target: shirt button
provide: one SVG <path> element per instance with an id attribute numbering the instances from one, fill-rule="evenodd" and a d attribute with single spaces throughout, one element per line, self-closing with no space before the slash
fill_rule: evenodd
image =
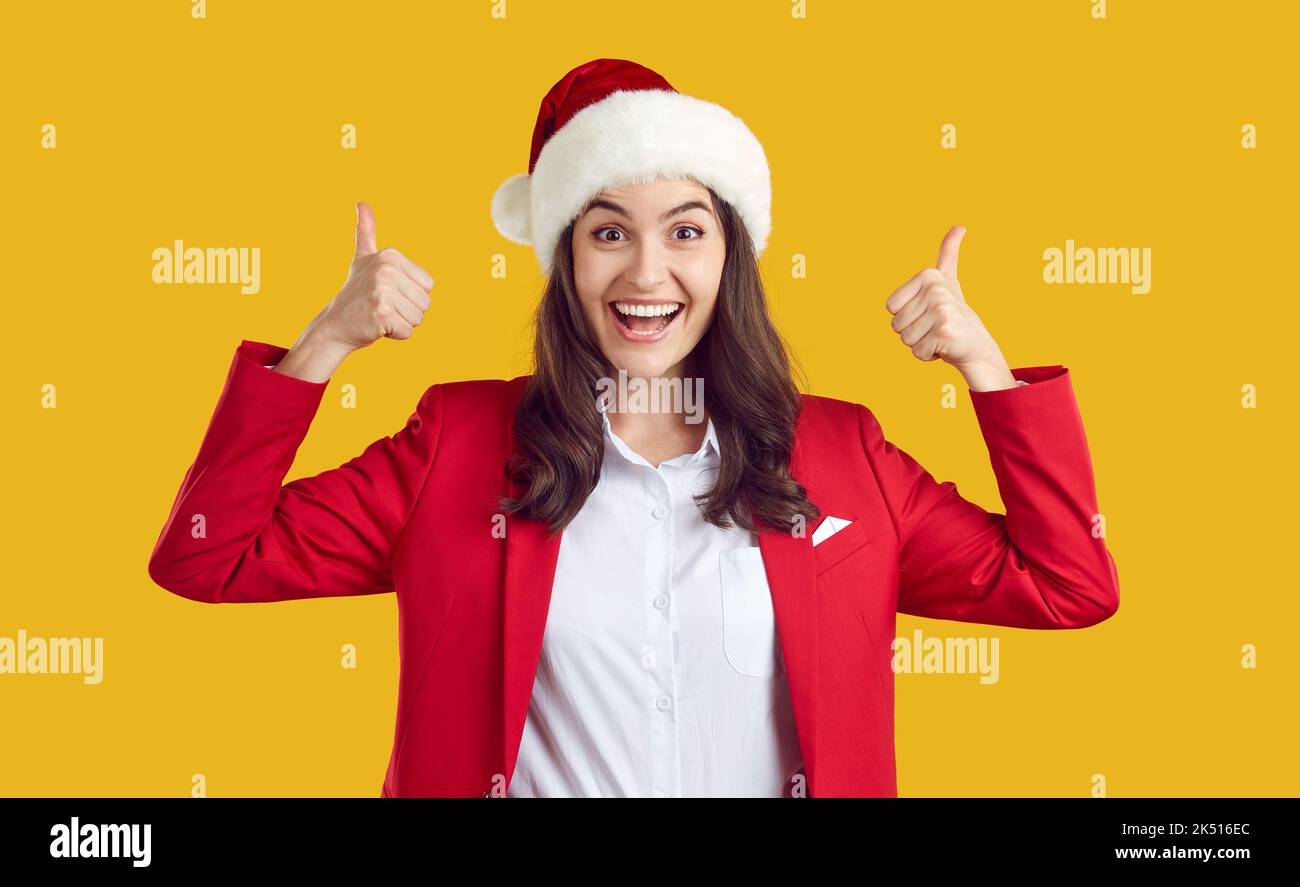
<path id="1" fill-rule="evenodd" d="M 670 705 L 670 699 L 665 695 L 660 695 L 655 702 L 656 708 L 660 711 L 666 711 Z"/>
<path id="2" fill-rule="evenodd" d="M 662 519 L 667 513 L 667 508 L 662 505 L 657 505 L 652 511 L 653 518 Z"/>
<path id="3" fill-rule="evenodd" d="M 659 595 L 654 599 L 653 603 L 656 608 L 662 610 L 666 608 L 668 604 L 668 598 L 663 595 Z"/>

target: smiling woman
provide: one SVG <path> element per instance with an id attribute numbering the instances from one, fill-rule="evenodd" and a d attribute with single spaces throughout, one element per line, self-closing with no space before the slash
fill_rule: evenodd
<path id="1" fill-rule="evenodd" d="M 533 247 L 547 282 L 536 316 L 533 374 L 430 385 L 403 427 L 340 467 L 283 484 L 332 375 L 346 355 L 381 338 L 408 339 L 430 307 L 433 276 L 392 247 L 379 248 L 370 205 L 358 204 L 355 252 L 347 282 L 290 349 L 245 340 L 237 350 L 216 410 L 149 562 L 150 577 L 177 595 L 204 602 L 247 602 L 397 592 L 401 670 L 394 739 L 382 796 L 896 796 L 891 659 L 896 613 L 1031 628 L 1086 628 L 1118 608 L 1118 574 L 1104 542 L 1084 432 L 1067 369 L 1058 365 L 1010 369 L 957 284 L 958 226 L 942 242 L 936 267 L 921 270 L 884 300 L 896 332 L 919 360 L 943 359 L 963 373 L 1008 514 L 993 514 L 960 496 L 887 439 L 873 413 L 861 404 L 799 392 L 786 346 L 772 324 L 758 264 L 770 229 L 770 176 L 761 145 L 741 120 L 720 106 L 677 93 L 659 74 L 627 60 L 597 59 L 569 71 L 542 100 L 525 173 L 508 177 L 492 196 L 491 217 L 503 236 Z M 630 379 L 693 394 L 626 409 L 604 396 Z"/>

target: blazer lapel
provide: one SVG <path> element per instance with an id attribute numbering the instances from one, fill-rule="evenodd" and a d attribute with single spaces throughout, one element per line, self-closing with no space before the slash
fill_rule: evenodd
<path id="1" fill-rule="evenodd" d="M 763 529 L 758 538 L 772 599 L 779 641 L 792 700 L 792 706 L 809 789 L 815 777 L 819 693 L 818 689 L 819 661 L 818 622 L 815 565 L 810 533 L 796 538 L 789 531 Z"/>
<path id="2" fill-rule="evenodd" d="M 777 628 L 804 766 L 807 793 L 810 797 L 815 782 L 818 747 L 820 651 L 818 632 L 819 623 L 816 567 L 810 528 L 797 537 L 787 529 L 772 527 L 761 521 L 762 530 L 757 535 L 771 594 Z M 796 424 L 794 443 L 789 464 L 790 476 L 808 488 L 804 470 L 807 427 L 802 420 Z"/>
<path id="3" fill-rule="evenodd" d="M 506 553 L 504 573 L 503 614 L 503 751 L 505 788 L 511 781 L 523 732 L 541 650 L 562 533 L 550 538 L 548 525 L 519 514 L 508 514 L 506 518 Z M 511 480 L 508 484 L 510 498 L 517 498 L 523 494 L 525 488 Z M 512 453 L 522 452 L 511 432 Z"/>

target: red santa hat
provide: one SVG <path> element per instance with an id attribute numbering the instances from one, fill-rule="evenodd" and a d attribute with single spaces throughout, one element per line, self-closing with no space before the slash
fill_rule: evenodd
<path id="1" fill-rule="evenodd" d="M 606 188 L 645 183 L 662 178 L 695 178 L 736 208 L 753 242 L 757 257 L 764 251 L 770 231 L 770 172 L 762 145 L 742 121 L 720 105 L 678 93 L 659 73 L 627 60 L 601 58 L 576 67 L 551 88 L 542 101 L 532 138 L 527 174 L 512 175 L 501 183 L 492 199 L 491 214 L 499 233 L 513 242 L 533 246 L 543 273 L 548 275 L 560 234 L 593 197 Z"/>

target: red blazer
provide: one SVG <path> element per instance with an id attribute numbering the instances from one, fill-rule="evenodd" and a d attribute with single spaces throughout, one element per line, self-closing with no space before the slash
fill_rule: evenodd
<path id="1" fill-rule="evenodd" d="M 255 602 L 395 592 L 399 611 L 400 679 L 393 746 L 382 796 L 504 795 L 516 761 L 540 651 L 561 535 L 549 539 L 542 523 L 508 516 L 504 538 L 493 532 L 497 495 L 521 493 L 502 473 L 513 447 L 512 414 L 527 378 L 437 383 L 426 390 L 404 427 L 337 468 L 281 485 L 328 386 L 266 370 L 288 350 L 245 339 L 235 353 L 220 400 L 149 561 L 150 578 L 172 593 L 204 603 Z M 897 613 L 1024 628 L 1057 629 L 1090 627 L 1115 613 L 1119 604 L 1118 569 L 1092 522 L 1098 511 L 1088 449 L 1068 370 L 1060 365 L 1014 369 L 1031 386 L 970 393 L 1007 514 L 993 514 L 961 497 L 952 481 L 941 483 L 885 437 L 872 411 L 855 403 L 804 394 L 790 470 L 822 511 L 853 522 L 818 545 L 784 531 L 759 533 L 810 796 L 896 796 L 891 658 Z"/>

